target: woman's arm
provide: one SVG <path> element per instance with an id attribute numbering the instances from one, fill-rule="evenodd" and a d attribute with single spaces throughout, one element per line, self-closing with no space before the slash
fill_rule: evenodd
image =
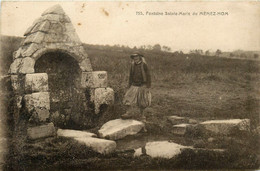
<path id="1" fill-rule="evenodd" d="M 132 84 L 133 77 L 132 70 L 132 66 L 131 64 L 130 68 L 129 79 L 128 86 L 129 88 Z"/>
<path id="2" fill-rule="evenodd" d="M 144 69 L 146 76 L 146 84 L 147 88 L 150 88 L 151 86 L 151 78 L 150 71 L 147 65 L 147 64 L 144 63 Z"/>

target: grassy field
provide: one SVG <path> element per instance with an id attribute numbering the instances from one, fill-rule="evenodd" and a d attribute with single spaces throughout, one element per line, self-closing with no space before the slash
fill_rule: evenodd
<path id="1" fill-rule="evenodd" d="M 197 119 L 216 119 L 239 118 L 248 118 L 252 119 L 252 126 L 256 126 L 259 122 L 259 84 L 260 86 L 259 62 L 244 60 L 202 56 L 191 56 L 187 55 L 181 56 L 174 56 L 170 53 L 159 53 L 148 51 L 144 52 L 147 62 L 150 67 L 152 78 L 152 86 L 151 90 L 153 95 L 152 106 L 146 110 L 147 117 L 152 120 L 158 118 L 158 122 L 167 116 L 172 115 L 186 116 Z M 86 48 L 91 60 L 94 70 L 104 70 L 108 71 L 109 77 L 109 84 L 116 92 L 117 104 L 121 104 L 122 98 L 126 89 L 128 78 L 129 66 L 130 62 L 129 53 L 108 51 L 98 51 Z"/>
<path id="2" fill-rule="evenodd" d="M 157 135 L 167 134 L 167 128 L 169 125 L 166 118 L 171 115 L 185 116 L 199 120 L 216 119 L 243 118 L 247 118 L 251 119 L 252 130 L 259 125 L 259 110 L 260 80 L 259 61 L 188 55 L 175 56 L 171 53 L 148 51 L 144 51 L 143 53 L 151 71 L 152 79 L 152 105 L 144 111 L 148 121 L 157 125 L 151 128 L 149 134 L 153 136 L 154 141 Z M 225 157 L 211 154 L 201 155 L 195 160 L 191 160 L 196 155 L 192 153 L 184 153 L 180 160 L 173 160 L 167 161 L 160 159 L 151 160 L 147 155 L 140 158 L 132 158 L 132 152 L 111 154 L 110 156 L 104 156 L 97 154 L 73 141 L 60 138 L 56 139 L 51 138 L 44 141 L 40 141 L 35 144 L 29 142 L 22 147 L 19 147 L 21 151 L 13 151 L 15 145 L 18 141 L 10 140 L 11 149 L 7 159 L 8 159 L 7 171 L 11 168 L 15 170 L 20 167 L 34 170 L 40 165 L 39 169 L 49 167 L 55 170 L 58 167 L 70 169 L 124 169 L 128 168 L 137 169 L 169 169 L 173 168 L 186 169 L 243 168 L 258 168 L 259 164 L 255 157 L 259 152 L 256 151 L 258 141 L 257 137 L 243 137 L 248 139 L 245 146 L 250 147 L 242 150 L 241 146 L 236 146 L 231 142 L 225 147 L 234 145 L 232 150 L 225 154 Z M 115 90 L 115 105 L 109 108 L 99 119 L 100 126 L 106 121 L 112 119 L 117 118 L 124 113 L 124 107 L 122 103 L 122 99 L 127 87 L 130 62 L 129 55 L 134 51 L 131 49 L 126 51 L 122 50 L 118 51 L 111 48 L 100 50 L 94 46 L 84 45 L 92 64 L 94 70 L 104 70 L 108 72 L 109 86 Z M 12 60 L 12 52 L 19 47 L 20 38 L 10 38 L 0 40 L 7 43 L 1 47 L 1 70 L 5 75 Z M 175 138 L 181 143 L 184 143 L 182 139 Z M 238 150 L 240 155 L 236 156 Z M 92 129 L 95 132 L 97 128 Z"/>

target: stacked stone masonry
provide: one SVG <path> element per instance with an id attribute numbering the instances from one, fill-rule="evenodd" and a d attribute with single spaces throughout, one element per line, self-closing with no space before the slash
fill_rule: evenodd
<path id="1" fill-rule="evenodd" d="M 88 56 L 85 52 L 81 42 L 68 16 L 64 12 L 62 8 L 58 4 L 43 13 L 41 17 L 34 22 L 30 28 L 26 31 L 24 35 L 25 37 L 23 41 L 22 46 L 15 52 L 13 56 L 14 62 L 11 64 L 9 72 L 11 74 L 23 74 L 34 73 L 34 65 L 36 60 L 42 55 L 47 52 L 60 51 L 65 52 L 74 57 L 78 62 L 82 71 L 92 71 L 92 67 L 89 60 Z M 55 12 L 59 10 L 61 12 Z"/>
<path id="2" fill-rule="evenodd" d="M 81 71 L 81 89 L 90 90 L 91 98 L 82 100 L 90 100 L 94 105 L 96 115 L 100 112 L 100 108 L 102 104 L 110 105 L 114 103 L 114 93 L 113 89 L 109 88 L 107 84 L 107 71 L 93 71 L 89 58 L 72 24 L 70 19 L 63 10 L 60 5 L 56 5 L 44 11 L 41 17 L 35 20 L 31 27 L 28 28 L 24 34 L 25 37 L 18 50 L 13 53 L 13 62 L 10 67 L 9 72 L 11 79 L 12 86 L 15 96 L 15 108 L 17 119 L 19 116 L 19 112 L 22 107 L 22 101 L 25 101 L 24 106 L 28 112 L 32 115 L 30 119 L 33 120 L 37 120 L 38 125 L 28 128 L 28 135 L 29 139 L 35 139 L 48 136 L 47 135 L 39 133 L 39 138 L 33 134 L 47 125 L 46 130 L 53 130 L 49 124 L 50 112 L 50 90 L 48 82 L 48 77 L 47 73 L 35 73 L 35 62 L 45 54 L 54 52 L 60 53 L 64 53 L 75 59 Z M 49 135 L 54 135 L 53 133 L 49 133 Z"/>

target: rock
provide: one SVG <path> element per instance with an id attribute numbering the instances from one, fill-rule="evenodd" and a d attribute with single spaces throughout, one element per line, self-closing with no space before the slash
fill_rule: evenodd
<path id="1" fill-rule="evenodd" d="M 78 141 L 79 141 L 79 142 L 84 144 L 88 147 L 92 148 L 95 151 L 102 154 L 108 154 L 112 152 L 116 149 L 116 142 L 110 140 L 106 140 L 97 138 L 89 137 L 86 137 L 82 138 L 73 138 Z"/>
<path id="2" fill-rule="evenodd" d="M 51 22 L 52 23 L 56 23 L 60 22 L 60 20 L 61 16 L 59 15 L 51 14 L 47 14 L 41 17 L 43 19 L 41 20 L 40 21 L 40 22 L 46 20 Z M 48 32 L 50 31 L 52 30 L 48 30 Z"/>
<path id="3" fill-rule="evenodd" d="M 35 33 L 29 34 L 25 39 L 23 43 L 25 45 L 31 43 L 38 43 L 38 44 L 42 43 L 46 34 L 42 32 L 37 32 Z"/>
<path id="4" fill-rule="evenodd" d="M 46 33 L 44 40 L 44 42 L 50 43 L 54 43 L 65 42 L 67 41 L 67 36 L 63 34 L 51 33 L 47 34 Z"/>
<path id="5" fill-rule="evenodd" d="M 97 115 L 100 111 L 100 106 L 104 104 L 109 105 L 114 104 L 114 92 L 112 88 L 97 88 L 93 90 L 92 90 L 91 94 L 91 98 L 90 98 L 92 102 L 94 102 L 95 108 L 95 112 Z"/>
<path id="6" fill-rule="evenodd" d="M 18 73 L 27 74 L 34 73 L 34 68 L 35 60 L 29 57 L 25 57 L 27 58 L 21 58 L 22 60 L 21 65 L 20 63 Z M 20 59 L 19 57 L 18 59 Z"/>
<path id="7" fill-rule="evenodd" d="M 33 74 L 26 74 L 25 79 L 25 89 L 26 93 L 39 92 L 47 92 L 48 90 L 48 77 L 47 73 L 37 73 Z"/>
<path id="8" fill-rule="evenodd" d="M 25 105 L 29 112 L 36 108 L 38 108 L 50 110 L 50 104 L 49 93 L 47 92 L 37 92 L 39 93 L 34 93 L 25 95 L 24 97 L 25 101 Z"/>
<path id="9" fill-rule="evenodd" d="M 188 119 L 188 123 L 191 124 L 198 124 L 199 122 L 197 120 L 193 119 Z"/>
<path id="10" fill-rule="evenodd" d="M 82 72 L 81 84 L 83 88 L 106 88 L 107 86 L 107 72 L 105 71 L 95 71 L 91 72 Z"/>
<path id="11" fill-rule="evenodd" d="M 52 7 L 47 9 L 47 10 L 43 12 L 42 16 L 46 15 L 47 14 L 54 14 L 61 15 L 65 15 L 65 13 L 61 6 L 58 4 L 53 6 Z"/>
<path id="12" fill-rule="evenodd" d="M 19 48 L 18 50 L 13 53 L 13 60 L 14 60 L 21 57 L 21 52 L 22 48 Z"/>
<path id="13" fill-rule="evenodd" d="M 79 138 L 90 137 L 94 137 L 98 136 L 96 134 L 85 131 L 74 130 L 64 129 L 58 129 L 57 134 L 59 136 L 71 138 Z"/>
<path id="14" fill-rule="evenodd" d="M 24 88 L 22 84 L 21 85 L 22 79 L 22 78 L 17 75 L 11 75 L 11 80 L 12 90 L 17 94 L 23 93 L 23 88 Z"/>
<path id="15" fill-rule="evenodd" d="M 28 36 L 31 32 L 32 34 L 32 29 L 39 23 L 43 22 L 43 21 L 47 19 L 43 17 L 40 17 L 35 20 L 34 21 L 32 25 L 25 31 L 24 36 Z"/>
<path id="16" fill-rule="evenodd" d="M 39 126 L 34 127 L 30 127 L 27 129 L 27 133 L 28 139 L 33 140 L 40 139 L 38 138 L 43 138 L 47 137 L 54 136 L 56 135 L 56 131 L 53 123 L 48 123 L 50 124 L 47 124 Z"/>
<path id="17" fill-rule="evenodd" d="M 89 58 L 84 59 L 82 62 L 81 61 L 79 65 L 82 71 L 85 72 L 89 72 L 93 71 Z"/>
<path id="18" fill-rule="evenodd" d="M 188 132 L 187 131 L 191 125 L 189 124 L 180 124 L 178 125 L 174 125 L 173 128 L 172 132 L 177 135 L 184 135 Z"/>
<path id="19" fill-rule="evenodd" d="M 134 157 L 138 157 L 142 155 L 143 153 L 143 152 L 142 148 L 137 148 L 139 149 L 135 149 Z"/>
<path id="20" fill-rule="evenodd" d="M 73 25 L 71 24 L 73 23 L 66 23 L 64 24 L 67 32 L 75 32 L 75 29 Z"/>
<path id="21" fill-rule="evenodd" d="M 50 29 L 47 31 L 50 33 L 54 33 L 65 34 L 63 33 L 67 30 L 65 30 L 65 26 L 58 22 L 56 23 L 51 23 Z"/>
<path id="22" fill-rule="evenodd" d="M 35 111 L 37 115 L 37 119 L 41 122 L 45 122 L 50 116 L 50 114 L 49 110 L 42 108 L 44 109 L 39 108 L 35 108 Z"/>
<path id="23" fill-rule="evenodd" d="M 33 29 L 32 29 L 30 33 L 26 33 L 29 34 L 34 33 L 39 31 L 44 32 L 48 32 L 50 28 L 51 23 L 49 22 L 51 21 L 45 20 L 44 21 L 37 23 Z"/>
<path id="24" fill-rule="evenodd" d="M 167 117 L 169 121 L 171 121 L 172 124 L 177 125 L 175 124 L 187 123 L 188 121 L 188 119 L 184 117 L 174 116 L 171 116 Z"/>
<path id="25" fill-rule="evenodd" d="M 73 42 L 77 43 L 81 42 L 81 41 L 78 35 L 74 32 L 66 32 L 66 34 L 68 37 L 67 42 Z"/>
<path id="26" fill-rule="evenodd" d="M 215 134 L 222 135 L 229 135 L 233 133 L 233 131 L 249 131 L 250 129 L 250 120 L 248 119 L 231 119 L 227 120 L 211 120 L 203 122 L 199 124 L 202 128 Z"/>
<path id="27" fill-rule="evenodd" d="M 174 157 L 178 155 L 182 152 L 183 149 L 188 148 L 192 148 L 187 146 L 182 146 L 182 145 L 171 142 L 165 141 L 156 141 L 154 142 L 150 142 L 146 143 L 145 147 L 146 148 L 142 150 L 141 148 L 135 150 L 135 152 L 134 156 L 139 156 L 144 153 L 147 155 L 151 156 L 153 158 L 158 158 L 156 157 L 163 158 L 169 159 Z"/>
<path id="28" fill-rule="evenodd" d="M 129 120 L 115 119 L 117 120 L 112 120 L 104 124 L 98 132 L 99 132 L 100 137 L 106 138 L 110 139 L 115 140 L 123 138 L 128 135 L 134 135 L 138 133 L 144 126 L 145 125 L 141 122 L 134 120 Z"/>
<path id="29" fill-rule="evenodd" d="M 24 48 L 23 49 L 21 52 L 23 57 L 31 57 L 33 53 L 34 54 L 39 48 L 40 50 L 40 45 L 39 45 L 35 43 L 32 43 L 30 44 Z"/>
<path id="30" fill-rule="evenodd" d="M 18 73 L 20 66 L 22 63 L 23 58 L 18 58 L 14 60 L 10 66 L 9 73 L 10 74 L 14 74 Z"/>

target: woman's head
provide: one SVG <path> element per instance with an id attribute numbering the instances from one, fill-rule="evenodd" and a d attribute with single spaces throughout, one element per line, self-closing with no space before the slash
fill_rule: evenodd
<path id="1" fill-rule="evenodd" d="M 140 56 L 136 56 L 132 58 L 135 64 L 136 63 L 137 64 L 141 62 L 139 61 L 142 61 Z"/>
<path id="2" fill-rule="evenodd" d="M 134 63 L 137 63 L 135 64 L 142 62 L 140 61 L 144 61 L 142 60 L 143 56 L 141 53 L 137 52 L 136 52 L 134 53 L 131 55 L 130 54 L 131 59 L 133 59 Z"/>

